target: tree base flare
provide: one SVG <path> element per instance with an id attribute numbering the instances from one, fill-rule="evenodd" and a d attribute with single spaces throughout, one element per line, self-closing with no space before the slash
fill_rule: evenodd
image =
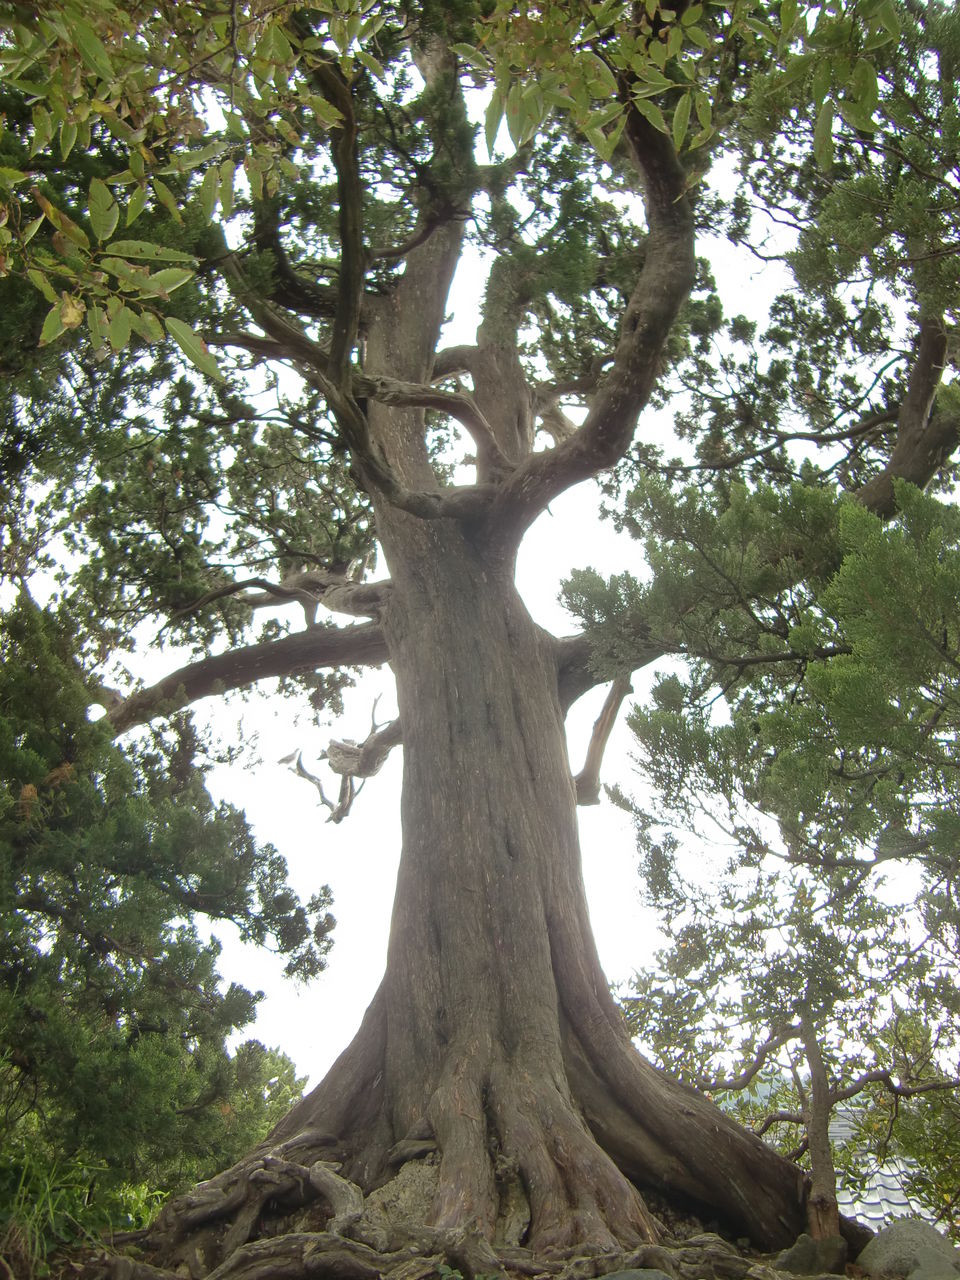
<path id="1" fill-rule="evenodd" d="M 769 1257 L 738 1247 L 714 1233 L 700 1230 L 681 1240 L 667 1235 L 658 1243 L 646 1243 L 630 1249 L 578 1246 L 543 1254 L 521 1246 L 492 1245 L 477 1232 L 453 1231 L 408 1225 L 386 1240 L 379 1222 L 368 1222 L 366 1212 L 341 1234 L 333 1230 L 288 1229 L 244 1244 L 207 1274 L 194 1264 L 158 1265 L 134 1256 L 102 1255 L 85 1266 L 80 1280 L 182 1280 L 206 1274 L 208 1280 L 427 1280 L 442 1276 L 472 1280 L 523 1280 L 534 1276 L 559 1280 L 588 1280 L 634 1269 L 656 1269 L 672 1280 L 778 1280 Z M 291 1228 L 325 1212 L 318 1204 L 290 1215 L 286 1225 Z M 688 1218 L 687 1227 L 700 1225 Z"/>

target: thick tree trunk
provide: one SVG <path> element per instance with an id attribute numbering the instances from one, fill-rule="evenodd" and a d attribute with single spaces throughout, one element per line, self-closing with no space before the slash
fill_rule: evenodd
<path id="1" fill-rule="evenodd" d="M 790 1241 L 803 1226 L 802 1176 L 697 1094 L 653 1069 L 632 1049 L 602 973 L 589 926 L 580 865 L 573 787 L 558 696 L 556 643 L 533 623 L 513 587 L 509 567 L 488 563 L 455 526 L 393 517 L 394 536 L 405 552 L 392 557 L 393 592 L 383 623 L 397 680 L 404 739 L 403 846 L 385 979 L 356 1040 L 317 1089 L 279 1126 L 277 1141 L 318 1129 L 334 1135 L 345 1174 L 367 1189 L 378 1184 L 407 1157 L 435 1147 L 441 1164 L 430 1222 L 441 1227 L 475 1227 L 492 1238 L 506 1184 L 517 1175 L 530 1206 L 528 1242 L 538 1250 L 584 1242 L 607 1247 L 651 1238 L 657 1229 L 635 1188 L 647 1188 L 700 1205 L 765 1246 Z"/>

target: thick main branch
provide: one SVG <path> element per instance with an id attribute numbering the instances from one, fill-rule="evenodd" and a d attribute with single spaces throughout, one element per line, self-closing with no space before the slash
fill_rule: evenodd
<path id="1" fill-rule="evenodd" d="M 583 425 L 555 448 L 530 455 L 503 484 L 487 523 L 492 537 L 508 549 L 516 546 L 523 533 L 550 500 L 569 487 L 614 465 L 623 456 L 633 437 L 639 414 L 647 403 L 659 372 L 663 348 L 680 308 L 695 281 L 694 223 L 686 191 L 686 177 L 671 142 L 630 106 L 625 131 L 641 180 L 649 229 L 642 268 L 625 312 L 612 368 L 598 388 Z"/>
<path id="2" fill-rule="evenodd" d="M 209 657 L 183 667 L 151 686 L 128 697 L 109 711 L 108 717 L 117 734 L 159 715 L 169 713 L 211 695 L 250 685 L 267 678 L 293 675 L 323 668 L 364 665 L 382 665 L 389 656 L 383 635 L 378 625 L 370 623 L 346 628 L 314 628 L 275 640 L 242 647 Z"/>

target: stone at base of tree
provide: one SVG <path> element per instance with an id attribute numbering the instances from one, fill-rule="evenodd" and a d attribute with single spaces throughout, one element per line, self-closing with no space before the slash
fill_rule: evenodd
<path id="1" fill-rule="evenodd" d="M 928 1223 L 918 1218 L 903 1218 L 882 1229 L 857 1257 L 856 1264 L 876 1280 L 893 1280 L 897 1277 L 905 1277 L 909 1280 L 955 1280 L 960 1273 L 960 1254 L 941 1233 Z"/>
<path id="2" fill-rule="evenodd" d="M 794 1245 L 780 1253 L 773 1262 L 773 1267 L 777 1270 L 804 1276 L 818 1276 L 824 1274 L 843 1274 L 847 1259 L 847 1243 L 839 1236 L 816 1240 L 805 1233 L 800 1235 Z"/>

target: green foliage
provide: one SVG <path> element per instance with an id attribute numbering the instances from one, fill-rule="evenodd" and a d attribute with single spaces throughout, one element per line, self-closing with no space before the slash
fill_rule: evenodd
<path id="1" fill-rule="evenodd" d="M 234 983 L 224 989 L 216 965 L 219 945 L 197 932 L 200 921 L 230 920 L 245 937 L 286 954 L 288 973 L 307 978 L 322 969 L 333 922 L 326 888 L 305 908 L 288 888 L 284 862 L 270 846 L 257 845 L 241 814 L 226 805 L 214 806 L 204 788 L 199 739 L 185 717 L 121 752 L 102 723 L 90 724 L 85 713 L 93 695 L 73 655 L 69 620 L 41 610 L 25 596 L 3 615 L 0 636 L 0 970 L 0 1146 L 8 1168 L 46 1179 L 59 1198 L 67 1196 L 76 1169 L 95 1169 L 103 1192 L 127 1184 L 167 1190 L 208 1174 L 231 1152 L 237 1155 L 281 1115 L 300 1090 L 290 1060 L 251 1041 L 229 1054 L 224 1041 L 251 1020 L 258 997 Z"/>

